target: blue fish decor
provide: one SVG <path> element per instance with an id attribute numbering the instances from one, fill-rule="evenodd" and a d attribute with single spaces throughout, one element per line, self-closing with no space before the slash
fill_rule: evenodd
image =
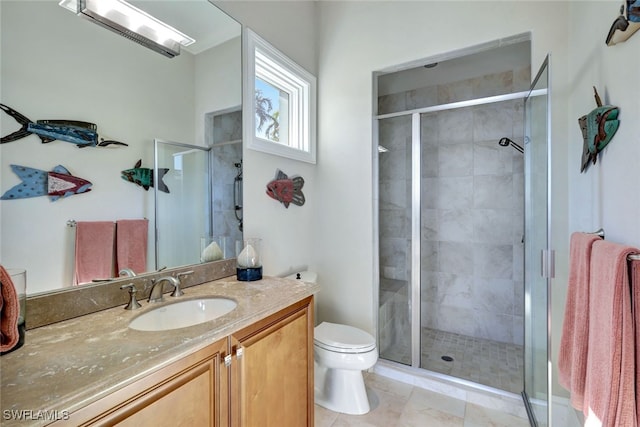
<path id="1" fill-rule="evenodd" d="M 304 205 L 305 201 L 305 197 L 302 191 L 302 187 L 304 186 L 304 179 L 300 176 L 296 176 L 288 177 L 285 173 L 278 169 L 274 180 L 270 181 L 267 185 L 266 195 L 282 203 L 287 209 L 290 203 L 300 206 Z"/>
<path id="2" fill-rule="evenodd" d="M 624 0 L 623 4 L 620 8 L 620 15 L 614 21 L 606 37 L 606 45 L 611 46 L 623 42 L 630 38 L 636 31 L 640 30 L 640 0 Z"/>
<path id="3" fill-rule="evenodd" d="M 49 196 L 51 201 L 55 201 L 62 197 L 66 197 L 91 191 L 92 183 L 82 178 L 73 176 L 66 168 L 60 165 L 54 167 L 52 171 L 46 171 L 18 165 L 11 165 L 11 169 L 23 182 L 13 187 L 3 194 L 0 199 L 7 200 L 45 196 Z"/>
<path id="4" fill-rule="evenodd" d="M 42 143 L 48 143 L 57 140 L 69 142 L 75 144 L 78 148 L 93 147 L 105 147 L 111 145 L 128 146 L 128 144 L 116 141 L 99 138 L 97 131 L 97 127 L 94 123 L 72 120 L 40 120 L 34 122 L 15 110 L 3 104 L 0 104 L 0 109 L 12 117 L 21 125 L 20 129 L 8 135 L 4 136 L 0 139 L 0 144 L 15 141 L 26 137 L 32 134 L 38 135 Z"/>
<path id="5" fill-rule="evenodd" d="M 599 153 L 604 149 L 614 136 L 619 126 L 618 113 L 619 115 L 619 108 L 611 105 L 603 105 L 595 87 L 594 88 L 594 94 L 597 107 L 586 115 L 578 119 L 583 138 L 583 149 L 581 165 L 581 172 L 585 172 L 591 163 L 595 164 Z"/>
<path id="6" fill-rule="evenodd" d="M 141 159 L 136 162 L 133 168 L 121 171 L 121 178 L 142 187 L 146 190 L 154 186 L 154 170 L 149 168 L 142 168 L 142 161 Z M 169 170 L 168 168 L 158 168 L 159 175 L 158 180 L 158 190 L 166 193 L 170 193 L 168 186 L 164 183 L 163 179 Z"/>

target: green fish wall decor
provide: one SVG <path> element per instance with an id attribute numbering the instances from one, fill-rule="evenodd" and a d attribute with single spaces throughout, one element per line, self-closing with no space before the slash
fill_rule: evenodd
<path id="1" fill-rule="evenodd" d="M 141 159 L 136 162 L 133 168 L 121 171 L 121 178 L 142 187 L 147 191 L 150 187 L 154 187 L 154 170 L 149 168 L 143 168 Z M 164 183 L 163 179 L 169 170 L 168 168 L 158 168 L 159 175 L 158 180 L 158 190 L 166 193 L 170 193 L 168 186 Z"/>
<path id="2" fill-rule="evenodd" d="M 581 172 L 585 172 L 591 163 L 596 164 L 598 153 L 604 149 L 614 136 L 619 126 L 619 122 L 618 118 L 619 112 L 619 108 L 611 105 L 603 105 L 595 87 L 594 88 L 594 94 L 597 106 L 594 110 L 578 119 L 583 138 L 583 150 L 581 164 Z"/>

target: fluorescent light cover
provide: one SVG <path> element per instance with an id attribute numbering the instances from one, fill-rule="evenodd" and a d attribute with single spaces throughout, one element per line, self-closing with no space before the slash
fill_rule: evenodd
<path id="1" fill-rule="evenodd" d="M 123 0 L 60 0 L 59 5 L 98 24 L 169 57 L 180 55 L 180 45 L 187 46 L 193 44 L 195 40 L 181 32 L 148 14 Z"/>

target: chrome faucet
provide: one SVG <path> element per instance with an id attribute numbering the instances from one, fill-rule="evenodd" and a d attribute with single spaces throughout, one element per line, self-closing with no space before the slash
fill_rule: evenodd
<path id="1" fill-rule="evenodd" d="M 184 294 L 180 288 L 180 280 L 172 276 L 164 276 L 157 279 L 152 279 L 150 283 L 151 285 L 151 290 L 149 295 L 148 302 L 164 302 L 163 293 L 163 282 L 167 281 L 174 286 L 174 290 L 170 296 L 176 297 Z M 149 288 L 146 285 L 145 288 Z"/>
<path id="2" fill-rule="evenodd" d="M 122 277 L 135 277 L 136 275 L 134 271 L 132 269 L 128 268 L 124 268 L 119 271 L 119 276 Z"/>

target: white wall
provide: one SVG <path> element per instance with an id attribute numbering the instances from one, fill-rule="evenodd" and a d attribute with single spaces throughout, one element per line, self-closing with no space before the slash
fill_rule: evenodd
<path id="1" fill-rule="evenodd" d="M 604 1 L 570 3 L 569 43 L 572 48 L 568 53 L 569 73 L 571 84 L 568 88 L 569 108 L 568 158 L 567 163 L 569 192 L 569 231 L 594 231 L 602 227 L 605 231 L 607 240 L 640 247 L 640 116 L 640 91 L 637 84 L 640 67 L 640 32 L 625 42 L 614 46 L 606 46 L 605 39 L 611 25 L 618 14 L 619 3 Z M 583 141 L 577 119 L 596 107 L 592 86 L 596 87 L 603 103 L 618 106 L 620 110 L 620 126 L 615 136 L 599 156 L 596 165 L 591 165 L 585 173 L 579 173 Z M 554 318 L 561 319 L 564 313 L 566 287 L 558 290 L 554 307 Z M 553 336 L 557 355 L 559 333 Z M 559 394 L 566 392 L 558 386 Z"/>
<path id="2" fill-rule="evenodd" d="M 270 275 L 280 275 L 302 266 L 308 266 L 315 269 L 317 242 L 314 241 L 319 216 L 333 207 L 319 205 L 316 190 L 318 183 L 315 178 L 317 166 L 312 164 L 287 159 L 243 148 L 244 237 L 262 237 L 263 261 L 263 273 Z M 218 1 L 214 3 L 265 39 L 312 74 L 317 75 L 315 2 L 267 1 Z M 275 177 L 276 169 L 280 169 L 288 175 L 301 175 L 305 180 L 303 191 L 307 201 L 302 207 L 290 205 L 288 209 L 265 194 L 266 184 Z"/>
<path id="3" fill-rule="evenodd" d="M 569 114 L 571 125 L 569 135 L 569 157 L 568 161 L 570 194 L 570 231 L 594 231 L 602 226 L 606 233 L 606 239 L 640 247 L 640 167 L 640 91 L 637 83 L 640 66 L 640 33 L 636 33 L 626 42 L 612 46 L 606 46 L 605 39 L 613 20 L 618 15 L 617 6 L 604 0 L 577 5 L 571 4 L 571 23 L 570 42 L 572 46 L 569 57 L 571 80 Z M 586 114 L 596 107 L 592 86 L 596 87 L 604 103 L 620 107 L 620 127 L 611 142 L 598 158 L 597 164 L 592 166 L 583 174 L 579 173 L 582 144 L 582 137 L 577 122 L 578 117 Z"/>
<path id="4" fill-rule="evenodd" d="M 238 23 L 238 37 L 232 39 L 201 53 L 195 57 L 195 112 L 195 139 L 194 144 L 206 146 L 204 131 L 205 127 L 204 121 L 206 113 L 210 113 L 240 106 L 242 102 L 241 72 L 242 54 L 240 31 L 240 27 Z"/>
<path id="5" fill-rule="evenodd" d="M 347 323 L 375 333 L 374 282 L 373 221 L 372 158 L 372 71 L 530 31 L 532 35 L 532 66 L 534 74 L 548 52 L 556 58 L 552 66 L 554 102 L 553 108 L 554 170 L 557 183 L 554 188 L 554 225 L 558 238 L 554 245 L 561 254 L 565 251 L 566 187 L 563 171 L 566 167 L 566 94 L 567 90 L 566 43 L 567 4 L 554 2 L 319 2 L 319 127 L 318 200 L 323 212 L 318 218 L 315 239 L 318 245 L 318 271 L 323 277 L 318 314 L 319 319 Z M 566 269 L 560 255 L 557 274 L 559 283 L 564 280 Z"/>

